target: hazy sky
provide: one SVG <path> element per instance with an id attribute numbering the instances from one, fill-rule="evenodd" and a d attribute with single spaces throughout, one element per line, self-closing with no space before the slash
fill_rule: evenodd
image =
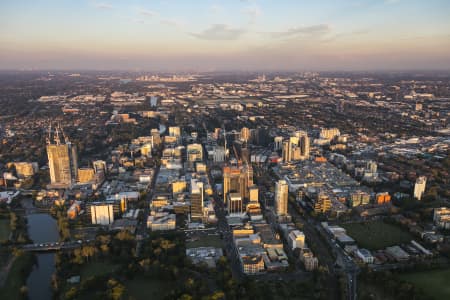
<path id="1" fill-rule="evenodd" d="M 36 68 L 41 69 L 72 69 L 193 70 L 366 70 L 450 69 L 450 1 L 444 0 L 249 0 L 30 0 L 0 0 L 0 69 Z"/>

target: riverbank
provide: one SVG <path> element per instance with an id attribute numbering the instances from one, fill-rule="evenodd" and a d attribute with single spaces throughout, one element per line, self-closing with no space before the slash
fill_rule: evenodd
<path id="1" fill-rule="evenodd" d="M 13 259 L 13 261 L 9 269 L 8 275 L 4 283 L 3 287 L 0 288 L 0 299 L 27 299 L 27 293 L 26 282 L 35 262 L 36 258 L 32 253 L 24 252 L 20 251 Z"/>

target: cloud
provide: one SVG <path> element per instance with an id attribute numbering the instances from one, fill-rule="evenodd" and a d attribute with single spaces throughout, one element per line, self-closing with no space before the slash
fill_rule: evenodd
<path id="1" fill-rule="evenodd" d="M 242 13 L 249 16 L 250 18 L 250 22 L 254 22 L 256 18 L 262 15 L 263 13 L 261 8 L 257 5 L 253 5 L 245 7 L 241 11 Z"/>
<path id="2" fill-rule="evenodd" d="M 200 39 L 209 40 L 234 40 L 238 39 L 241 35 L 245 33 L 245 30 L 237 28 L 233 28 L 225 24 L 213 24 L 208 28 L 198 33 L 190 33 L 191 35 Z"/>
<path id="3" fill-rule="evenodd" d="M 155 13 L 154 11 L 142 8 L 139 8 L 138 13 L 139 11 L 139 14 L 144 16 L 151 17 L 155 16 L 156 15 L 156 11 Z"/>
<path id="4" fill-rule="evenodd" d="M 175 18 L 164 18 L 160 20 L 160 23 L 163 24 L 176 27 L 183 27 L 187 24 L 183 21 Z"/>
<path id="5" fill-rule="evenodd" d="M 211 14 L 216 15 L 222 13 L 224 10 L 223 6 L 216 4 L 214 4 L 210 6 L 209 10 Z"/>
<path id="6" fill-rule="evenodd" d="M 331 32 L 331 28 L 329 25 L 325 24 L 317 24 L 319 25 L 306 26 L 294 27 L 289 29 L 285 31 L 275 32 L 271 32 L 269 33 L 271 37 L 276 38 L 295 37 L 310 36 L 308 37 L 318 36 L 322 36 L 327 34 Z"/>
<path id="7" fill-rule="evenodd" d="M 113 8 L 114 7 L 110 4 L 105 2 L 95 2 L 94 5 L 96 8 L 101 9 L 108 10 Z"/>

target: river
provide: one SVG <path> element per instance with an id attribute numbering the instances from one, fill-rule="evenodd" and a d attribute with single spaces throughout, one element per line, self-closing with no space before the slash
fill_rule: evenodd
<path id="1" fill-rule="evenodd" d="M 33 300 L 37 300 L 52 299 L 52 292 L 51 281 L 52 275 L 55 271 L 55 255 L 52 251 L 47 253 L 37 253 L 37 263 L 34 267 L 27 280 L 28 295 L 28 299 Z M 35 243 L 54 242 L 59 240 L 59 236 L 56 221 L 48 214 L 38 213 L 40 214 L 30 214 L 27 216 L 28 224 L 28 231 L 30 239 Z"/>

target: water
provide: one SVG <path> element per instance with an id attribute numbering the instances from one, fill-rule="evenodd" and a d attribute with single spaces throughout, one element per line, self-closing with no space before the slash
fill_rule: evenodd
<path id="1" fill-rule="evenodd" d="M 37 263 L 34 267 L 27 280 L 28 294 L 28 298 L 31 300 L 35 300 L 52 299 L 52 294 L 51 281 L 52 275 L 55 271 L 54 253 L 50 252 L 46 253 L 41 253 L 37 254 Z M 59 234 L 58 234 L 56 221 L 49 214 L 31 214 L 27 216 L 28 222 L 28 231 L 30 238 L 35 243 L 54 242 L 59 240 Z"/>

